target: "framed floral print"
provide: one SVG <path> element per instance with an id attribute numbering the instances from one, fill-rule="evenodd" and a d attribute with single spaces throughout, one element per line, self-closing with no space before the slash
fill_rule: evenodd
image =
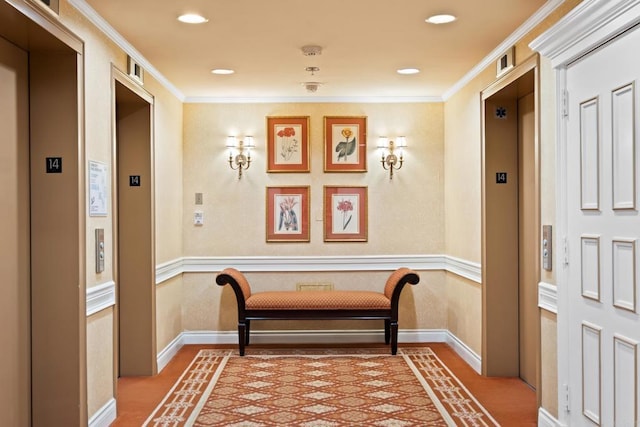
<path id="1" fill-rule="evenodd" d="M 266 242 L 310 242 L 309 219 L 309 196 L 310 190 L 309 186 L 286 186 L 284 187 L 267 187 L 266 192 L 266 207 L 267 211 L 266 220 Z"/>
<path id="2" fill-rule="evenodd" d="M 299 117 L 267 117 L 267 172 L 310 172 L 309 151 L 309 116 L 301 116 Z"/>
<path id="3" fill-rule="evenodd" d="M 325 141 L 324 156 L 324 172 L 366 172 L 366 139 L 367 117 L 334 117 L 324 116 L 324 137 Z"/>
<path id="4" fill-rule="evenodd" d="M 367 197 L 367 187 L 324 186 L 324 241 L 328 242 L 335 241 L 367 242 L 367 208 L 368 204 Z"/>

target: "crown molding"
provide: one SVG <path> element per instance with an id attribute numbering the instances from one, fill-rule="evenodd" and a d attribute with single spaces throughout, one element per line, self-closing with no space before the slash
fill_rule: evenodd
<path id="1" fill-rule="evenodd" d="M 511 47 L 531 31 L 565 1 L 563 0 L 548 0 L 546 3 L 492 51 L 479 63 L 474 67 L 441 96 L 445 102 L 465 86 L 485 69 L 496 61 L 505 51 Z"/>
<path id="2" fill-rule="evenodd" d="M 165 77 L 132 45 L 119 33 L 101 16 L 87 3 L 83 0 L 69 0 L 69 3 L 74 7 L 87 19 L 108 37 L 127 54 L 143 67 L 146 72 L 151 75 L 161 84 L 182 102 L 184 102 L 185 98 L 184 94 Z"/>
<path id="3" fill-rule="evenodd" d="M 640 3 L 636 0 L 585 0 L 573 9 L 551 28 L 531 42 L 529 46 L 534 50 L 551 59 L 551 63 L 554 68 L 568 64 L 640 22 Z"/>
<path id="4" fill-rule="evenodd" d="M 299 97 L 203 97 L 186 97 L 183 102 L 188 103 L 230 104 L 289 103 L 375 103 L 379 104 L 388 103 L 439 103 L 443 102 L 443 98 L 438 96 L 411 96 L 383 97 L 385 96 L 353 97 L 311 96 L 305 97 Z"/>

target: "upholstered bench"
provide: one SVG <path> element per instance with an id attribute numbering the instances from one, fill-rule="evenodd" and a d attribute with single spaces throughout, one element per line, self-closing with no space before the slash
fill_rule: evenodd
<path id="1" fill-rule="evenodd" d="M 399 268 L 390 275 L 382 292 L 368 291 L 344 291 L 340 290 L 322 291 L 271 291 L 252 293 L 251 288 L 244 274 L 233 268 L 227 268 L 217 275 L 216 283 L 221 286 L 230 285 L 236 295 L 238 310 L 238 335 L 240 356 L 244 355 L 245 345 L 249 345 L 251 320 L 315 319 L 320 320 L 347 319 L 384 320 L 384 328 L 385 344 L 391 344 L 391 354 L 397 354 L 398 318 L 399 298 L 404 285 L 408 283 L 414 285 L 419 282 L 418 274 L 407 268 Z"/>

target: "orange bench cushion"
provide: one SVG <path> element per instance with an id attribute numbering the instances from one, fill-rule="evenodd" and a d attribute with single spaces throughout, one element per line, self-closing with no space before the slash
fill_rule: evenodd
<path id="1" fill-rule="evenodd" d="M 390 300 L 383 294 L 379 292 L 365 291 L 270 291 L 266 292 L 253 293 L 246 301 L 245 307 L 249 310 L 345 310 L 351 309 L 364 310 L 390 309 Z"/>

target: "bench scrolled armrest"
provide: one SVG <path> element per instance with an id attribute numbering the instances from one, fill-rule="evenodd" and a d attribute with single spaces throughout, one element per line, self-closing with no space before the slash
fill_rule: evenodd
<path id="1" fill-rule="evenodd" d="M 251 295 L 251 289 L 248 281 L 242 272 L 234 268 L 226 268 L 216 276 L 216 283 L 220 286 L 224 286 L 228 284 L 231 286 L 236 296 L 239 310 L 244 310 L 246 301 Z"/>
<path id="2" fill-rule="evenodd" d="M 404 286 L 408 283 L 415 286 L 420 280 L 419 275 L 414 271 L 405 267 L 401 267 L 394 271 L 389 277 L 385 285 L 384 292 L 385 296 L 391 301 L 392 310 L 397 313 L 400 295 Z"/>

